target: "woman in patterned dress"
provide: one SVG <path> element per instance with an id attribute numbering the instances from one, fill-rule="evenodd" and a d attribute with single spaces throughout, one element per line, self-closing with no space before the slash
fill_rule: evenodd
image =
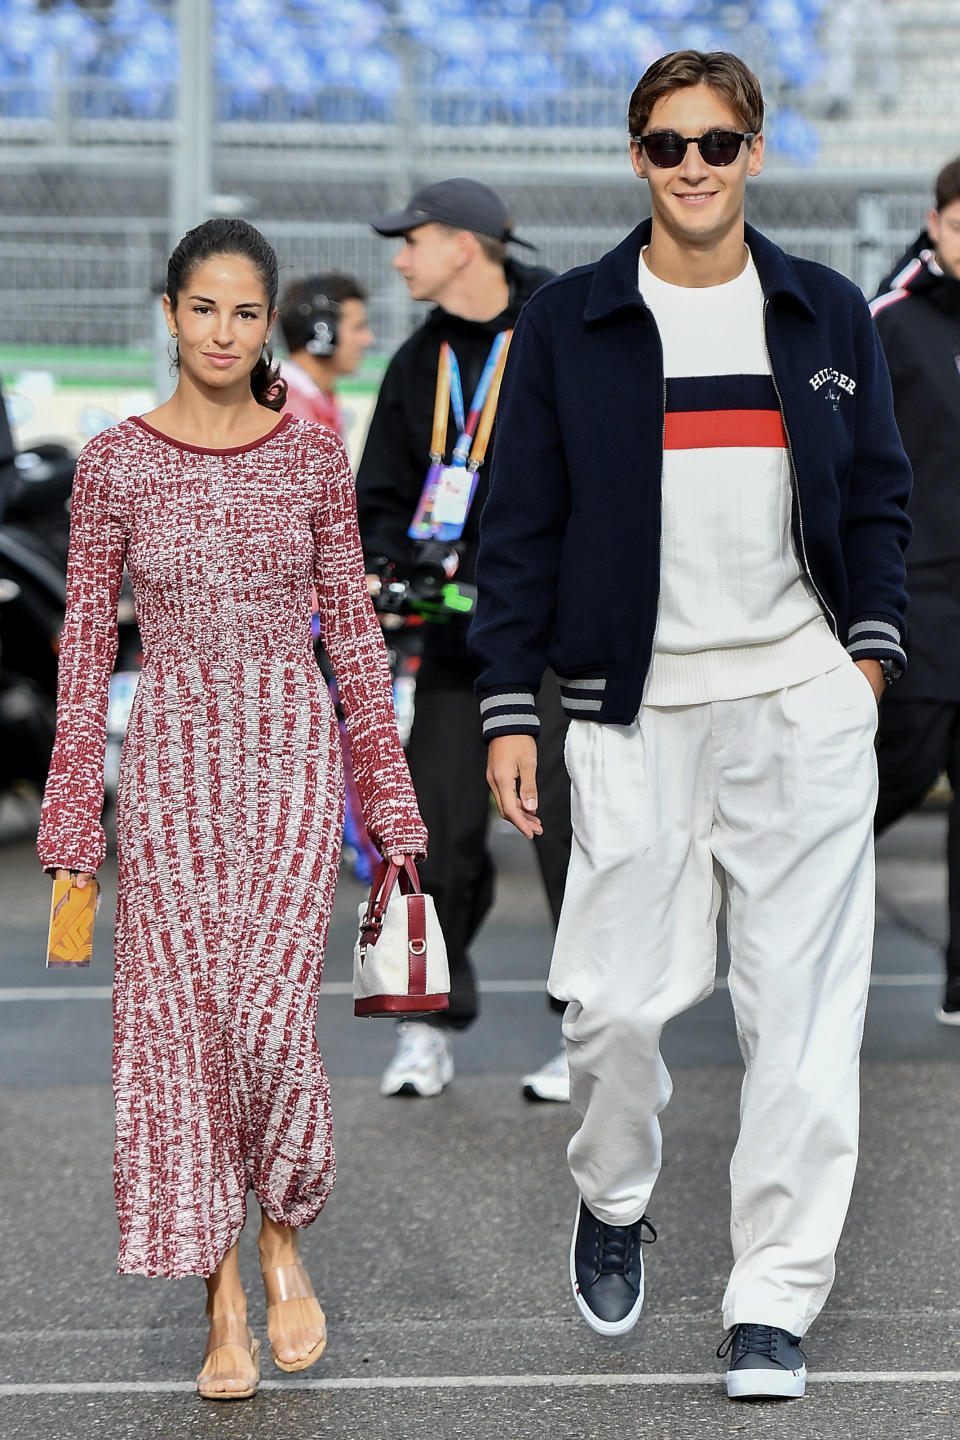
<path id="1" fill-rule="evenodd" d="M 353 480 L 341 442 L 323 426 L 282 415 L 283 389 L 265 351 L 276 312 L 277 260 L 262 236 L 243 221 L 209 221 L 186 234 L 170 258 L 163 308 L 178 352 L 179 385 L 171 399 L 147 416 L 122 422 L 87 444 L 79 460 L 73 496 L 67 612 L 61 639 L 57 737 L 43 807 L 38 849 L 43 867 L 86 885 L 104 859 L 101 817 L 108 686 L 116 647 L 116 603 L 125 561 L 133 581 L 145 661 L 124 747 L 117 806 L 119 884 L 114 995 L 115 1182 L 122 1273 L 206 1277 L 210 1337 L 197 1388 L 206 1399 L 245 1398 L 257 1389 L 258 1346 L 248 1327 L 236 1254 L 250 1189 L 261 1207 L 260 1247 L 272 1356 L 283 1370 L 303 1369 L 323 1353 L 326 1323 L 296 1249 L 299 1230 L 318 1216 L 334 1180 L 328 1085 L 315 1037 L 315 1009 L 340 850 L 344 790 L 336 718 L 310 647 L 311 586 L 316 585 L 325 644 L 336 670 L 367 828 L 384 854 L 423 853 L 426 839 L 397 735 L 384 647 L 367 593 L 355 515 Z"/>

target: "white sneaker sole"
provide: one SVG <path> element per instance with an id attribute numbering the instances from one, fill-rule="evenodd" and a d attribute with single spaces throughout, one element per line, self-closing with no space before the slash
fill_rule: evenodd
<path id="1" fill-rule="evenodd" d="M 534 1076 L 527 1076 L 522 1081 L 522 1091 L 524 1098 L 537 1102 L 560 1103 L 569 1103 L 569 1085 L 564 1086 L 556 1082 L 541 1081 Z"/>
<path id="2" fill-rule="evenodd" d="M 732 1399 L 767 1398 L 802 1398 L 805 1392 L 806 1370 L 802 1367 L 796 1371 L 777 1370 L 761 1368 L 727 1372 L 726 1383 L 728 1397 Z"/>
<path id="3" fill-rule="evenodd" d="M 636 1325 L 642 1309 L 644 1298 L 645 1267 L 641 1266 L 641 1277 L 638 1297 L 634 1305 L 625 1317 L 619 1321 L 603 1321 L 593 1313 L 581 1295 L 576 1275 L 575 1252 L 579 1223 L 580 1211 L 579 1202 L 569 1256 L 569 1267 L 571 1286 L 576 1304 L 586 1322 L 596 1333 L 610 1337 L 626 1334 Z"/>
<path id="4" fill-rule="evenodd" d="M 443 1082 L 432 1084 L 408 1077 L 395 1082 L 381 1082 L 380 1093 L 383 1097 L 402 1096 L 413 1096 L 419 1098 L 433 1098 L 441 1094 L 445 1086 Z"/>
<path id="5" fill-rule="evenodd" d="M 940 1024 L 951 1027 L 960 1027 L 960 1011 L 947 1011 L 940 1007 L 934 1011 L 935 1018 Z"/>
<path id="6" fill-rule="evenodd" d="M 452 1081 L 454 1077 L 453 1067 L 449 1066 L 449 1070 L 445 1068 L 436 1079 L 429 1080 L 409 1071 L 387 1080 L 386 1075 L 381 1079 L 380 1094 L 386 1097 L 397 1095 L 415 1096 L 421 1098 L 433 1098 L 440 1094 Z"/>
<path id="7" fill-rule="evenodd" d="M 413 1096 L 420 1098 L 433 1098 L 439 1095 L 454 1079 L 454 1072 L 452 1064 L 449 1068 L 444 1067 L 436 1079 L 429 1080 L 410 1071 L 404 1072 L 388 1080 L 385 1075 L 381 1080 L 380 1093 L 384 1098 L 396 1095 Z"/>

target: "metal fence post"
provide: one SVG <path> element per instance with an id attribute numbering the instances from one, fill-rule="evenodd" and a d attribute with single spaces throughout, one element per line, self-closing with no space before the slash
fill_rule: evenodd
<path id="1" fill-rule="evenodd" d="M 177 0 L 180 66 L 177 137 L 174 149 L 171 182 L 171 213 L 172 237 L 174 244 L 185 231 L 205 217 L 208 212 L 213 185 L 212 120 L 213 99 L 212 10 L 211 0 Z"/>
<path id="2" fill-rule="evenodd" d="M 855 226 L 854 278 L 868 299 L 874 295 L 886 269 L 888 261 L 890 222 L 889 207 L 889 197 L 875 192 L 865 192 L 857 195 Z"/>
<path id="3" fill-rule="evenodd" d="M 213 104 L 212 45 L 212 0 L 177 0 L 176 8 L 178 28 L 180 71 L 178 89 L 176 142 L 171 153 L 170 194 L 170 245 L 172 249 L 185 232 L 208 215 L 213 184 L 212 116 Z M 172 394 L 173 385 L 166 348 L 166 330 L 159 315 L 155 313 L 153 331 L 155 347 L 154 374 L 158 403 Z"/>

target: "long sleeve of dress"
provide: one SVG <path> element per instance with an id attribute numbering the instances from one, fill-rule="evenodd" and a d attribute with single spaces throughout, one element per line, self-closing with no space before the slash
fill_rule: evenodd
<path id="1" fill-rule="evenodd" d="M 109 683 L 117 648 L 117 605 L 125 554 L 125 528 L 112 494 L 109 454 L 100 455 L 96 442 L 90 443 L 78 462 L 72 493 L 66 612 L 60 639 L 56 738 L 44 796 L 38 844 L 42 866 L 96 872 L 106 853 L 101 817 Z"/>
<path id="2" fill-rule="evenodd" d="M 367 590 L 357 519 L 354 483 L 345 451 L 339 442 L 336 449 L 316 449 L 317 494 L 311 517 L 316 558 L 315 577 L 322 637 L 334 668 L 351 745 L 355 776 L 368 832 L 383 852 L 424 853 L 427 840 L 397 730 L 386 650 Z"/>

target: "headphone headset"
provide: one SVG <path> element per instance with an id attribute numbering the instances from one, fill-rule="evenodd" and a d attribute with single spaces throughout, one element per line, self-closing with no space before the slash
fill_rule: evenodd
<path id="1" fill-rule="evenodd" d="M 322 358 L 330 357 L 334 354 L 338 341 L 338 323 L 341 312 L 341 305 L 324 292 L 318 292 L 297 307 L 297 313 L 304 317 L 308 328 L 312 324 L 312 334 L 307 339 L 303 348 L 310 354 Z"/>

